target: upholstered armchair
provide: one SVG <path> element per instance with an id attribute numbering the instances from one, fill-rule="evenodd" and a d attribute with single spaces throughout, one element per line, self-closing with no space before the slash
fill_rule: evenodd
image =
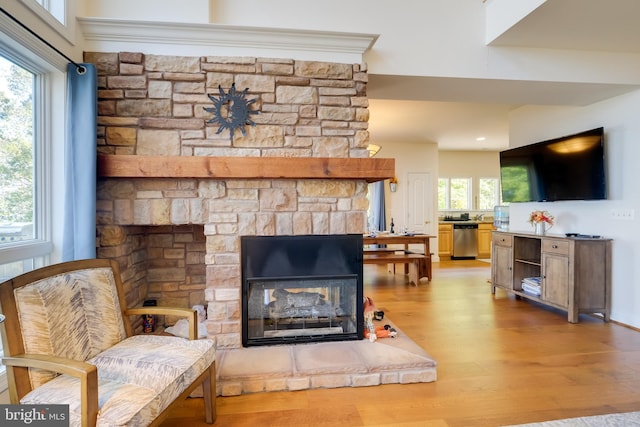
<path id="1" fill-rule="evenodd" d="M 123 287 L 117 263 L 111 260 L 94 259 L 62 263 L 32 271 L 0 284 L 0 308 L 6 318 L 3 324 L 4 356 L 1 361 L 6 365 L 11 402 L 25 404 L 69 404 L 70 426 L 155 426 L 160 424 L 172 407 L 202 385 L 205 402 L 205 422 L 215 422 L 215 347 L 212 340 L 196 339 L 197 319 L 195 310 L 157 307 L 142 307 L 126 309 Z M 130 320 L 143 314 L 165 314 L 189 318 L 191 339 L 148 334 L 134 335 Z"/>

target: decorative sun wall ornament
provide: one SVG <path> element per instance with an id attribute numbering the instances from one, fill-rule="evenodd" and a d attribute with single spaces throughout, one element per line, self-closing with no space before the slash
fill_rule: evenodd
<path id="1" fill-rule="evenodd" d="M 231 141 L 233 141 L 234 131 L 238 129 L 242 132 L 243 136 L 246 136 L 245 125 L 257 126 L 250 118 L 250 114 L 259 114 L 259 111 L 249 109 L 250 105 L 256 102 L 257 98 L 249 100 L 246 97 L 249 88 L 247 88 L 239 94 L 236 90 L 234 82 L 227 94 L 220 85 L 219 90 L 220 96 L 216 98 L 212 95 L 208 95 L 214 106 L 209 108 L 204 107 L 205 111 L 210 112 L 214 115 L 207 123 L 215 123 L 219 124 L 217 135 L 226 129 L 230 129 L 230 135 Z"/>

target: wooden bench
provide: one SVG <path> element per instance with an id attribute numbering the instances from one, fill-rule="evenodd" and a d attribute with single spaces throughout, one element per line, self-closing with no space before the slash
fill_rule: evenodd
<path id="1" fill-rule="evenodd" d="M 432 277 L 432 259 L 433 253 L 430 253 L 428 257 L 425 257 L 423 253 L 419 252 L 409 251 L 405 251 L 409 254 L 417 254 L 421 256 L 423 260 L 420 264 L 419 277 L 427 277 L 430 281 Z"/>
<path id="2" fill-rule="evenodd" d="M 398 248 L 380 247 L 376 247 L 374 248 L 365 248 L 364 247 L 363 252 L 365 255 L 370 254 L 391 254 L 396 252 L 403 251 L 403 250 Z"/>
<path id="3" fill-rule="evenodd" d="M 409 253 L 397 250 L 392 253 L 370 253 L 364 252 L 363 259 L 363 264 L 404 264 L 408 266 L 408 271 L 409 279 L 413 284 L 418 285 L 420 277 L 431 277 L 426 274 L 427 267 L 422 264 L 429 264 L 425 262 L 425 258 L 423 254 Z M 402 253 L 395 253 L 397 252 L 404 252 Z"/>
<path id="4" fill-rule="evenodd" d="M 382 235 L 363 236 L 363 258 L 365 264 L 388 264 L 391 268 L 389 269 L 395 273 L 395 264 L 404 264 L 404 274 L 409 274 L 412 282 L 417 284 L 420 278 L 425 277 L 431 280 L 432 276 L 431 260 L 432 255 L 430 251 L 429 239 L 435 237 L 424 234 L 404 234 L 400 235 L 392 234 L 380 234 Z M 409 245 L 421 245 L 424 249 L 420 251 L 409 250 Z"/>
<path id="5" fill-rule="evenodd" d="M 365 247 L 363 250 L 364 255 L 370 254 L 373 255 L 390 254 L 394 254 L 397 252 L 405 252 L 399 248 L 391 248 L 384 246 L 386 247 Z M 389 273 L 395 274 L 395 264 L 391 263 L 388 263 L 388 267 L 387 269 Z M 408 271 L 408 265 L 407 267 L 405 263 L 406 268 L 405 269 L 405 275 Z M 382 264 L 382 262 L 379 263 Z"/>

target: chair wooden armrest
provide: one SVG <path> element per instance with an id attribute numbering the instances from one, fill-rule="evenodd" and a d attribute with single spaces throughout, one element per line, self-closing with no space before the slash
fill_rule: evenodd
<path id="1" fill-rule="evenodd" d="M 154 306 L 146 306 L 140 307 L 129 308 L 124 310 L 124 315 L 141 315 L 145 314 L 164 315 L 168 315 L 187 318 L 189 322 L 189 339 L 193 340 L 197 339 L 197 313 L 194 309 L 178 307 Z"/>
<path id="2" fill-rule="evenodd" d="M 5 356 L 0 359 L 6 366 L 11 404 L 36 404 L 43 402 L 69 405 L 70 425 L 86 427 L 101 425 L 140 425 L 159 427 L 167 416 L 199 387 L 203 387 L 204 421 L 212 425 L 216 417 L 215 399 L 216 395 L 215 341 L 197 338 L 197 313 L 196 309 L 146 306 L 126 309 L 126 298 L 117 260 L 87 259 L 49 265 L 20 275 L 0 283 L 0 304 L 5 320 L 0 327 Z M 188 330 L 183 333 L 191 339 L 181 339 L 159 335 L 136 335 L 131 320 L 143 314 L 166 315 L 188 320 Z"/>
<path id="3" fill-rule="evenodd" d="M 64 374 L 78 378 L 81 383 L 81 407 L 83 426 L 86 420 L 91 425 L 92 420 L 94 425 L 98 411 L 98 380 L 97 369 L 94 365 L 81 361 L 49 355 L 25 354 L 9 356 L 2 357 L 2 363 L 9 367 L 20 369 L 37 368 Z M 12 370 L 7 370 L 8 374 L 13 376 Z"/>

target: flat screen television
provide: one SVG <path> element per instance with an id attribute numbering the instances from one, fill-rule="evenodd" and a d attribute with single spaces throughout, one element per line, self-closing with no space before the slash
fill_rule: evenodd
<path id="1" fill-rule="evenodd" d="M 500 152 L 500 164 L 501 186 L 503 202 L 522 202 L 576 200 L 601 200 L 607 198 L 606 183 L 604 129 L 600 127 L 595 129 Z"/>

